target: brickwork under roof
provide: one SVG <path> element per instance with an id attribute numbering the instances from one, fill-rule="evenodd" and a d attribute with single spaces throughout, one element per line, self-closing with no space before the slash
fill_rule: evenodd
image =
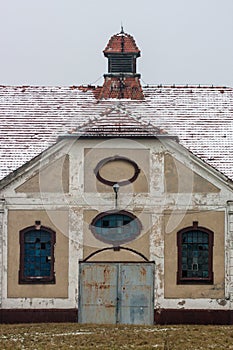
<path id="1" fill-rule="evenodd" d="M 123 79 L 119 79 L 119 77 L 105 77 L 105 80 L 102 89 L 100 89 L 100 93 L 98 97 L 100 99 L 119 98 L 117 99 L 122 98 L 121 95 L 125 98 L 130 99 L 136 100 L 140 100 L 144 99 L 143 93 L 141 85 L 140 80 L 136 75 L 136 77 L 130 76 L 132 77 L 124 77 Z M 121 92 L 120 85 L 123 84 L 123 88 Z"/>
<path id="2" fill-rule="evenodd" d="M 150 123 L 159 130 L 165 130 L 170 135 L 175 135 L 179 137 L 180 143 L 196 155 L 233 180 L 233 88 L 218 87 L 180 86 L 156 86 L 143 88 L 145 100 L 135 100 L 117 99 L 100 100 L 96 99 L 100 88 L 90 87 L 70 87 L 0 86 L 0 113 L 1 129 L 0 133 L 1 145 L 1 178 L 31 159 L 56 142 L 58 136 L 66 133 L 70 130 L 93 123 L 94 118 L 104 118 L 103 123 L 108 121 L 105 111 L 119 104 L 131 117 L 144 123 Z"/>

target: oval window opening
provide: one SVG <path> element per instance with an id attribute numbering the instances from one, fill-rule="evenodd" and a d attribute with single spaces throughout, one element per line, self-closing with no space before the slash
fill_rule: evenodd
<path id="1" fill-rule="evenodd" d="M 105 164 L 100 168 L 99 172 L 99 176 L 103 179 L 108 182 L 115 183 L 122 183 L 127 182 L 134 176 L 135 172 L 135 170 L 131 163 L 127 162 L 123 160 L 116 160 L 114 161 L 110 161 Z"/>
<path id="2" fill-rule="evenodd" d="M 125 157 L 117 156 L 106 158 L 99 162 L 94 170 L 94 172 L 98 180 L 105 185 L 112 186 L 116 183 L 122 186 L 128 185 L 136 180 L 140 172 L 138 165 L 133 161 Z"/>
<path id="3" fill-rule="evenodd" d="M 140 235 L 142 227 L 141 223 L 137 217 L 130 213 L 124 211 L 114 212 L 107 212 L 99 214 L 98 216 L 94 218 L 90 226 L 90 228 L 94 236 L 99 240 L 103 242 L 117 246 L 121 244 L 126 243 L 134 239 Z"/>

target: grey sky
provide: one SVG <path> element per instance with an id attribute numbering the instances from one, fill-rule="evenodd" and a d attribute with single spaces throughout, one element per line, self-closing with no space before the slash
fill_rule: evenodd
<path id="1" fill-rule="evenodd" d="M 102 52 L 110 36 L 120 31 L 120 25 L 122 20 L 125 31 L 133 35 L 141 51 L 138 68 L 144 84 L 207 84 L 233 86 L 233 0 L 119 0 L 115 1 L 103 0 L 96 1 L 80 0 L 0 0 L 0 46 L 1 50 L 0 61 L 0 85 L 76 85 L 93 83 L 107 71 L 107 61 Z M 102 84 L 102 78 L 95 83 Z"/>

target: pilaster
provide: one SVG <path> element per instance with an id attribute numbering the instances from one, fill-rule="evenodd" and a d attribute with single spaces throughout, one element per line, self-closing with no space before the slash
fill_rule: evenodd
<path id="1" fill-rule="evenodd" d="M 226 247 L 225 252 L 226 264 L 225 262 L 226 278 L 226 297 L 229 298 L 232 303 L 233 301 L 233 201 L 228 201 L 227 206 L 227 213 L 226 232 L 225 243 Z"/>
<path id="2" fill-rule="evenodd" d="M 3 270 L 3 241 L 4 219 L 4 212 L 5 202 L 4 200 L 0 200 L 0 309 L 2 305 L 2 288 Z"/>

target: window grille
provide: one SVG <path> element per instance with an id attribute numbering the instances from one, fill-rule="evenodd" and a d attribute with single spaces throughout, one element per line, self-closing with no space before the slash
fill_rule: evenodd
<path id="1" fill-rule="evenodd" d="M 37 228 L 33 226 L 20 231 L 20 264 L 19 279 L 19 283 L 55 283 L 54 264 L 54 255 L 55 233 L 54 231 L 48 228 L 41 226 Z"/>
<path id="2" fill-rule="evenodd" d="M 213 283 L 213 273 L 212 268 L 213 264 L 212 260 L 213 254 L 213 232 L 203 227 L 198 227 L 197 223 L 194 222 L 194 225 L 179 231 L 177 236 L 178 254 L 178 264 L 177 283 Z"/>

